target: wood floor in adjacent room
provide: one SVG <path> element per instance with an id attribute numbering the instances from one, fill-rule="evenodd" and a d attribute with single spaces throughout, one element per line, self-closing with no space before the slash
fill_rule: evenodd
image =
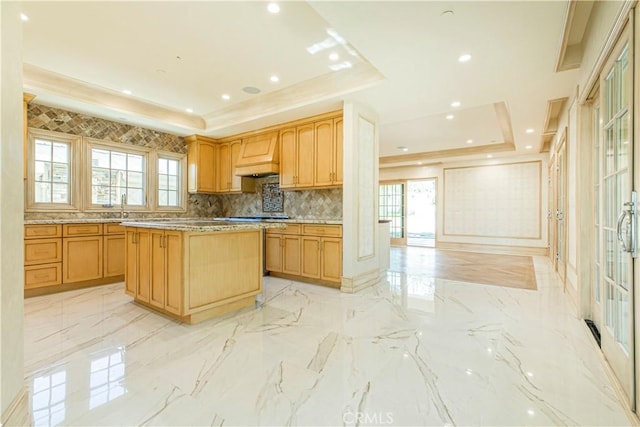
<path id="1" fill-rule="evenodd" d="M 403 251 L 391 252 L 399 259 L 393 260 L 401 264 L 408 262 L 410 258 L 414 258 L 415 263 L 419 263 L 420 269 L 436 278 L 461 282 L 483 284 L 533 290 L 537 290 L 533 258 L 529 256 L 501 255 L 435 249 L 435 248 L 409 248 Z"/>

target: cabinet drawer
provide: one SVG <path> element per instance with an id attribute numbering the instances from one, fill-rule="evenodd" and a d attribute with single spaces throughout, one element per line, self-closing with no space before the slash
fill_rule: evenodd
<path id="1" fill-rule="evenodd" d="M 119 224 L 113 223 L 106 223 L 102 226 L 104 226 L 104 235 L 120 234 L 124 234 L 125 232 L 125 227 Z"/>
<path id="2" fill-rule="evenodd" d="M 95 224 L 63 224 L 63 237 L 89 236 L 94 235 L 102 235 L 102 224 L 97 223 Z"/>
<path id="3" fill-rule="evenodd" d="M 342 227 L 339 225 L 332 225 L 310 224 L 303 224 L 302 226 L 304 235 L 325 236 L 338 237 L 342 237 Z"/>
<path id="4" fill-rule="evenodd" d="M 267 229 L 267 233 L 272 234 L 272 233 L 279 234 L 300 234 L 301 232 L 301 225 L 299 224 L 286 224 L 286 228 L 284 229 Z"/>
<path id="5" fill-rule="evenodd" d="M 62 252 L 61 247 L 62 243 L 62 239 L 35 239 L 33 240 L 25 240 L 24 245 L 25 245 L 24 250 L 24 264 L 29 265 L 59 262 L 62 260 Z"/>
<path id="6" fill-rule="evenodd" d="M 61 284 L 61 280 L 62 272 L 61 263 L 53 263 L 49 264 L 45 264 L 32 266 L 26 266 L 24 270 L 25 278 L 25 289 L 35 288 L 39 287 L 57 285 Z"/>
<path id="7" fill-rule="evenodd" d="M 49 224 L 47 225 L 25 225 L 24 234 L 25 239 L 47 238 L 62 237 L 62 226 L 58 224 Z"/>

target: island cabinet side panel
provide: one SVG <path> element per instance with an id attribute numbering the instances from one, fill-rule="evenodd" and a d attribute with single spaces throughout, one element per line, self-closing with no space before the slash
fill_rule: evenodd
<path id="1" fill-rule="evenodd" d="M 262 237 L 261 230 L 244 230 L 238 231 L 207 233 L 188 233 L 185 238 L 185 270 L 187 305 L 186 303 L 187 314 L 194 313 L 238 300 L 256 295 L 262 292 Z"/>

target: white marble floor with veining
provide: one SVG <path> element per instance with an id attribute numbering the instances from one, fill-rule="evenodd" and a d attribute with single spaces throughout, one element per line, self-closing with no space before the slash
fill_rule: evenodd
<path id="1" fill-rule="evenodd" d="M 180 324 L 135 305 L 118 284 L 25 300 L 25 365 L 34 425 L 275 425 L 601 425 L 630 425 L 605 373 L 588 331 L 576 317 L 546 258 L 535 258 L 538 291 L 437 280 L 421 272 L 420 260 L 427 248 L 392 249 L 392 266 L 385 281 L 356 295 L 344 294 L 334 289 L 265 277 L 263 303 L 258 307 L 192 326 Z"/>

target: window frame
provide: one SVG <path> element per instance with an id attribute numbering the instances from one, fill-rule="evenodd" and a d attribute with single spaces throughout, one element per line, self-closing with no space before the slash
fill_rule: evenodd
<path id="1" fill-rule="evenodd" d="M 153 210 L 159 212 L 186 212 L 188 195 L 187 188 L 187 157 L 186 153 L 179 153 L 160 150 L 155 150 L 153 157 L 153 173 L 154 177 L 153 200 Z M 177 160 L 179 164 L 178 179 L 178 190 L 179 202 L 178 206 L 159 206 L 159 172 L 158 163 L 161 158 L 172 160 Z"/>
<path id="2" fill-rule="evenodd" d="M 124 209 L 128 212 L 134 211 L 139 212 L 153 212 L 153 192 L 155 192 L 151 179 L 155 171 L 154 157 L 150 148 L 120 143 L 116 143 L 108 141 L 85 137 L 85 160 L 83 164 L 85 165 L 84 192 L 83 196 L 85 212 L 110 212 L 121 209 L 120 201 L 119 200 L 110 207 L 106 207 L 92 203 L 92 152 L 93 148 L 130 154 L 143 156 L 145 164 L 143 169 L 145 174 L 143 178 L 145 194 L 145 204 L 138 206 L 126 205 Z"/>
<path id="3" fill-rule="evenodd" d="M 81 186 L 82 178 L 81 174 L 82 154 L 81 144 L 82 140 L 82 136 L 34 128 L 28 128 L 27 160 L 26 158 L 27 167 L 25 197 L 25 212 L 47 212 L 51 211 L 58 212 L 62 211 L 67 212 L 81 212 L 83 207 L 83 201 L 81 195 Z M 35 202 L 35 143 L 36 139 L 41 139 L 59 143 L 67 144 L 69 147 L 69 203 L 59 203 Z"/>

